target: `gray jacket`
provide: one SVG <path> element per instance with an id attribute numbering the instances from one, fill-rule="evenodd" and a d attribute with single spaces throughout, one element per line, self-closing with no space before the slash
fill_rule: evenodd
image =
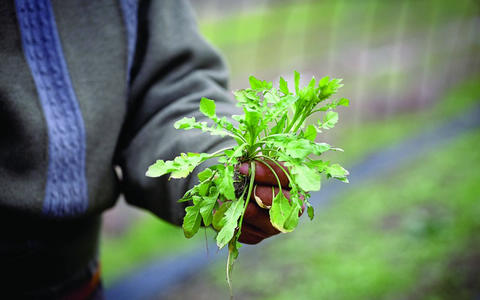
<path id="1" fill-rule="evenodd" d="M 17 270 L 24 283 L 36 288 L 57 282 L 86 265 L 96 255 L 100 214 L 114 204 L 120 193 L 124 194 L 127 201 L 174 223 L 180 223 L 185 208 L 176 202 L 192 183 L 190 179 L 170 181 L 165 178 L 145 178 L 147 167 L 157 159 L 171 159 L 183 152 L 208 152 L 220 147 L 226 140 L 204 136 L 198 132 L 174 130 L 173 123 L 184 116 L 194 116 L 199 119 L 198 106 L 201 96 L 217 100 L 217 114 L 229 114 L 233 107 L 226 84 L 228 74 L 220 57 L 197 32 L 191 10 L 182 0 L 167 0 L 135 1 L 129 0 L 0 0 L 0 215 L 2 225 L 0 239 L 0 266 L 8 265 L 1 272 L 15 275 Z M 116 164 L 122 169 L 121 179 L 113 172 Z"/>

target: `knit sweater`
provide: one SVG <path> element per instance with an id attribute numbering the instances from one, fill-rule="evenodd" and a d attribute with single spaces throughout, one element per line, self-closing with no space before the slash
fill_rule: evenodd
<path id="1" fill-rule="evenodd" d="M 217 100 L 217 114 L 228 115 L 233 107 L 226 87 L 227 71 L 219 56 L 198 33 L 190 7 L 180 0 L 153 0 L 149 1 L 115 0 L 0 0 L 0 261 L 2 275 L 33 289 L 58 283 L 83 267 L 96 256 L 100 214 L 114 204 L 121 192 L 128 202 L 146 209 L 171 222 L 179 224 L 184 213 L 184 207 L 176 202 L 192 183 L 192 178 L 170 181 L 165 178 L 149 178 L 144 175 L 148 167 L 157 159 L 171 159 L 183 152 L 210 152 L 227 142 L 220 138 L 207 138 L 196 132 L 174 130 L 173 123 L 184 116 L 203 117 L 197 113 L 200 97 L 208 97 Z M 121 177 L 114 172 L 115 165 L 121 169 Z"/>

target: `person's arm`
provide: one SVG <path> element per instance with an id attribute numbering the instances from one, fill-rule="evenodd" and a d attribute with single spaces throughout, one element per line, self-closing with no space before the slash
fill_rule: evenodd
<path id="1" fill-rule="evenodd" d="M 187 179 L 173 179 L 169 181 L 167 176 L 156 178 L 145 177 L 145 172 L 156 159 L 171 160 L 183 152 L 210 152 L 236 144 L 233 139 L 211 136 L 195 130 L 187 131 L 173 129 L 173 124 L 181 118 L 194 116 L 198 120 L 207 120 L 198 110 L 201 97 L 205 97 L 216 100 L 216 113 L 220 116 L 229 116 L 242 113 L 236 108 L 227 87 L 228 72 L 220 57 L 205 41 L 198 33 L 190 7 L 182 0 L 164 0 L 162 1 L 142 1 L 139 10 L 139 26 L 135 57 L 131 73 L 131 88 L 128 115 L 117 152 L 117 162 L 123 171 L 122 188 L 127 202 L 147 209 L 162 218 L 176 224 L 181 224 L 186 203 L 177 202 L 189 188 L 196 184 L 198 169 Z M 268 212 L 252 201 L 247 209 L 240 241 L 249 244 L 254 244 L 279 232 L 270 225 Z M 265 166 L 258 166 L 258 170 L 264 170 L 264 177 L 256 175 L 256 181 L 265 191 L 276 184 L 275 178 Z M 271 204 L 271 194 L 263 193 L 259 196 Z"/>
<path id="2" fill-rule="evenodd" d="M 217 115 L 231 115 L 236 109 L 227 88 L 228 71 L 220 57 L 205 41 L 198 33 L 191 9 L 184 1 L 173 0 L 140 1 L 138 17 L 138 38 L 131 73 L 131 82 L 128 113 L 117 151 L 116 163 L 121 167 L 123 173 L 122 190 L 127 202 L 147 209 L 166 220 L 180 225 L 184 214 L 184 205 L 176 202 L 194 182 L 193 176 L 182 180 L 168 180 L 168 176 L 157 178 L 145 177 L 146 170 L 156 159 L 171 160 L 182 152 L 209 152 L 234 144 L 232 139 L 210 136 L 197 130 L 186 131 L 174 129 L 173 124 L 181 118 L 194 116 L 199 120 L 207 120 L 198 110 L 200 99 L 204 97 L 216 100 Z"/>

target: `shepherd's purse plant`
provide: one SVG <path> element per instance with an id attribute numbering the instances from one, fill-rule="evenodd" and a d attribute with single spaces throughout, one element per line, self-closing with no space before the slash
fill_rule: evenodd
<path id="1" fill-rule="evenodd" d="M 200 111 L 213 122 L 199 122 L 193 117 L 186 117 L 176 122 L 174 128 L 184 130 L 198 129 L 209 134 L 231 137 L 237 145 L 209 153 L 183 153 L 172 161 L 157 160 L 147 171 L 146 176 L 155 177 L 170 174 L 170 178 L 184 178 L 203 162 L 210 159 L 218 159 L 215 164 L 198 173 L 198 184 L 184 194 L 180 202 L 190 201 L 191 205 L 187 207 L 182 227 L 186 237 L 190 238 L 197 233 L 201 225 L 212 226 L 217 231 L 216 242 L 220 249 L 228 244 L 227 279 L 230 283 L 229 274 L 241 245 L 238 240 L 242 230 L 243 217 L 254 187 L 255 163 L 262 163 L 275 175 L 280 192 L 282 187 L 279 179 L 271 166 L 276 165 L 285 173 L 289 180 L 290 193 L 290 200 L 281 192 L 274 196 L 269 212 L 271 224 L 281 232 L 291 232 L 297 225 L 302 209 L 306 207 L 308 216 L 313 220 L 314 210 L 309 201 L 309 192 L 320 190 L 322 173 L 328 178 L 335 178 L 347 183 L 348 171 L 338 164 L 321 159 L 323 153 L 331 150 L 344 151 L 325 143 L 316 141 L 317 134 L 334 127 L 338 120 L 337 107 L 350 105 L 347 98 L 331 99 L 342 85 L 340 79 L 325 77 L 317 81 L 314 77 L 303 89 L 299 86 L 300 74 L 294 71 L 294 91 L 289 89 L 286 81 L 280 76 L 279 88 L 274 88 L 272 82 L 262 81 L 252 76 L 248 79 L 251 87 L 234 92 L 239 107 L 243 109 L 244 115 L 233 115 L 236 125 L 226 118 L 217 116 L 215 101 L 203 97 L 200 102 Z M 237 170 L 238 164 L 249 162 L 249 176 L 242 176 Z M 312 115 L 319 118 L 313 121 Z"/>

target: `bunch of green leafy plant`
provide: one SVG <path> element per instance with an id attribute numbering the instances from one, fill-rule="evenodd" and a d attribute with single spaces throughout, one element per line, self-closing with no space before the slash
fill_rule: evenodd
<path id="1" fill-rule="evenodd" d="M 230 284 L 229 275 L 233 262 L 237 258 L 240 245 L 237 241 L 241 233 L 243 218 L 253 189 L 255 173 L 255 162 L 259 162 L 271 170 L 276 178 L 281 192 L 282 188 L 279 178 L 271 166 L 276 164 L 286 175 L 289 181 L 290 196 L 290 202 L 280 191 L 273 199 L 269 212 L 271 224 L 281 232 L 290 232 L 297 226 L 302 207 L 306 206 L 309 217 L 313 219 L 314 213 L 313 208 L 308 201 L 310 191 L 319 191 L 321 184 L 321 174 L 347 182 L 348 171 L 339 165 L 318 158 L 323 153 L 330 150 L 342 150 L 323 143 L 315 142 L 317 133 L 333 128 L 338 120 L 338 113 L 334 111 L 337 106 L 348 106 L 349 102 L 345 97 L 334 101 L 330 99 L 342 85 L 340 79 L 332 79 L 325 77 L 318 81 L 314 77 L 306 87 L 299 88 L 300 73 L 294 72 L 294 91 L 290 91 L 285 80 L 280 78 L 278 89 L 273 87 L 272 82 L 262 81 L 252 76 L 249 79 L 251 87 L 235 92 L 235 96 L 244 114 L 231 116 L 238 122 L 237 127 L 225 117 L 217 117 L 215 102 L 203 97 L 200 102 L 200 111 L 212 121 L 213 125 L 206 122 L 197 122 L 194 117 L 181 119 L 174 124 L 175 128 L 184 130 L 199 129 L 212 135 L 228 136 L 236 141 L 236 145 L 211 153 L 183 153 L 172 161 L 157 160 L 147 171 L 146 176 L 157 177 L 170 173 L 170 178 L 182 178 L 188 176 L 195 168 L 208 159 L 218 159 L 218 163 L 207 168 L 198 174 L 199 183 L 185 193 L 180 202 L 190 201 L 193 205 L 187 207 L 183 223 L 184 234 L 188 238 L 194 236 L 200 228 L 202 221 L 204 226 L 213 226 L 217 232 L 216 241 L 219 248 L 228 245 L 227 280 Z M 250 165 L 248 177 L 241 176 L 235 167 L 247 161 Z M 323 111 L 323 116 L 313 124 L 305 125 L 308 118 Z"/>

